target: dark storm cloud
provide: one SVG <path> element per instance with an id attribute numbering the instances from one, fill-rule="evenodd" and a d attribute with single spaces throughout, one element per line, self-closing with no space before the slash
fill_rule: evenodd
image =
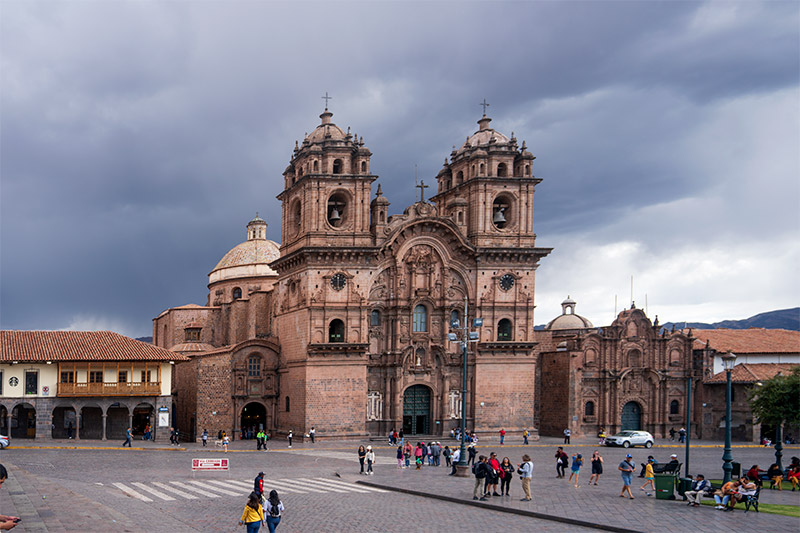
<path id="1" fill-rule="evenodd" d="M 244 225 L 258 210 L 269 223 L 269 237 L 279 242 L 281 173 L 290 159 L 294 142 L 317 126 L 324 91 L 331 92 L 335 123 L 360 135 L 374 154 L 372 165 L 395 214 L 418 198 L 414 171 L 430 185 L 448 153 L 476 129 L 480 99 L 488 98 L 494 127 L 527 142 L 537 159 L 534 172 L 545 179 L 537 194 L 536 217 L 540 245 L 557 247 L 551 263 L 556 269 L 585 253 L 588 238 L 612 259 L 621 250 L 655 250 L 679 230 L 700 232 L 705 239 L 730 227 L 753 239 L 765 225 L 763 213 L 794 236 L 798 222 L 790 207 L 796 186 L 797 105 L 788 105 L 798 88 L 798 6 L 794 3 L 589 2 L 585 3 L 369 3 L 77 2 L 53 3 L 5 2 L 0 22 L 2 53 L 0 164 L 2 194 L 0 318 L 2 328 L 112 327 L 127 334 L 149 334 L 150 319 L 169 306 L 205 302 L 206 275 L 227 250 L 244 239 Z M 697 213 L 697 198 L 715 215 L 750 204 L 756 207 L 752 220 L 699 221 L 680 209 L 687 204 Z M 549 274 L 545 263 L 537 283 L 550 314 L 572 280 Z M 786 192 L 774 199 L 750 190 L 746 179 L 768 166 L 770 186 Z M 771 131 L 780 133 L 767 145 L 760 142 Z M 615 241 L 637 242 L 637 246 L 618 246 Z"/>

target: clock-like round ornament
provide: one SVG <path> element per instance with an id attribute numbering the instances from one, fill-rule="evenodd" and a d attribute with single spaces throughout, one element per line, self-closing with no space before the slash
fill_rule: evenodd
<path id="1" fill-rule="evenodd" d="M 500 279 L 500 286 L 502 290 L 506 291 L 510 290 L 513 286 L 515 281 L 514 277 L 510 274 L 504 274 Z"/>
<path id="2" fill-rule="evenodd" d="M 338 291 L 343 289 L 346 284 L 346 279 L 345 275 L 341 273 L 337 273 L 332 276 L 331 281 L 331 285 L 333 289 Z"/>

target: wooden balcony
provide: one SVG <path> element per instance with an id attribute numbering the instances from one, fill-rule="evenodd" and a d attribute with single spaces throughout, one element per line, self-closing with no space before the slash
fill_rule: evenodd
<path id="1" fill-rule="evenodd" d="M 57 397 L 97 397 L 120 396 L 161 396 L 161 382 L 104 382 L 102 383 L 59 383 Z"/>

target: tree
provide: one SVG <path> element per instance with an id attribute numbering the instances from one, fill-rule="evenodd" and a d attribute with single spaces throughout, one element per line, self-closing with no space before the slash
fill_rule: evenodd
<path id="1" fill-rule="evenodd" d="M 763 383 L 761 387 L 755 387 L 750 391 L 749 398 L 750 406 L 755 417 L 762 423 L 778 426 L 785 424 L 794 425 L 800 424 L 800 366 L 795 366 L 789 375 L 783 375 L 779 374 Z"/>

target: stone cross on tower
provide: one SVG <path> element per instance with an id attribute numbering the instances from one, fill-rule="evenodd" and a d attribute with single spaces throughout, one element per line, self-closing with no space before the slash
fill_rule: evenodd
<path id="1" fill-rule="evenodd" d="M 486 108 L 490 106 L 490 104 L 486 102 L 486 99 L 484 98 L 482 103 L 478 104 L 481 105 L 483 108 L 483 115 L 486 116 Z M 326 94 L 327 96 L 327 93 Z"/>
<path id="2" fill-rule="evenodd" d="M 324 97 L 320 97 L 326 101 L 325 108 L 327 111 L 328 107 L 328 101 L 333 98 L 329 96 L 328 95 L 327 90 Z"/>
<path id="3" fill-rule="evenodd" d="M 421 194 L 420 202 L 424 203 L 424 190 L 425 188 L 429 188 L 429 186 L 424 184 L 424 181 L 421 181 L 420 184 L 419 184 L 414 187 L 420 188 Z"/>

